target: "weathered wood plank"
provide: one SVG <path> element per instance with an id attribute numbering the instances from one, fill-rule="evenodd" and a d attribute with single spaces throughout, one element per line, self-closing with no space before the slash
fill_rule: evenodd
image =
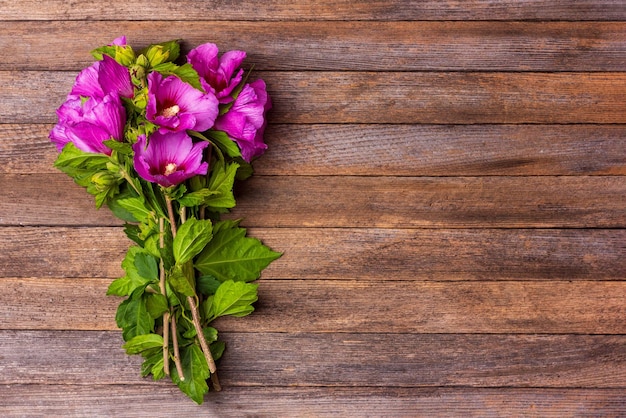
<path id="1" fill-rule="evenodd" d="M 399 387 L 441 386 L 579 388 L 626 388 L 626 336 L 546 335 L 400 334 L 356 334 L 334 333 L 313 334 L 255 333 L 220 333 L 228 347 L 218 365 L 220 380 L 224 387 L 243 386 L 342 386 Z M 121 334 L 113 332 L 0 331 L 0 354 L 3 359 L 0 369 L 0 384 L 125 384 L 170 387 L 171 383 L 146 381 L 139 376 L 140 357 L 128 357 L 121 348 Z"/>
<path id="2" fill-rule="evenodd" d="M 133 20 L 265 20 L 269 21 L 292 20 L 449 20 L 626 20 L 626 8 L 621 0 L 579 0 L 574 3 L 560 0 L 531 0 L 527 1 L 509 0 L 472 0 L 460 2 L 452 2 L 445 0 L 399 0 L 387 1 L 371 0 L 355 2 L 350 0 L 322 0 L 314 2 L 298 1 L 285 2 L 277 0 L 265 1 L 261 3 L 251 0 L 239 1 L 236 8 L 229 3 L 214 1 L 197 2 L 192 0 L 180 0 L 174 1 L 158 0 L 147 3 L 136 0 L 115 0 L 104 3 L 92 2 L 68 3 L 62 0 L 22 0 L 18 2 L 6 2 L 0 10 L 0 20 L 117 20 L 121 18 Z"/>
<path id="3" fill-rule="evenodd" d="M 269 148 L 265 155 L 254 162 L 255 174 L 260 175 L 381 175 L 404 176 L 474 176 L 497 175 L 626 175 L 626 125 L 348 125 L 311 125 L 273 124 L 268 126 L 265 136 Z M 59 173 L 52 165 L 57 155 L 55 148 L 47 138 L 53 124 L 0 124 L 0 173 L 16 174 Z"/>
<path id="4" fill-rule="evenodd" d="M 230 216 L 245 219 L 248 226 L 275 227 L 379 227 L 383 228 L 460 227 L 626 227 L 626 177 L 599 176 L 583 177 L 427 177 L 271 176 L 256 176 L 238 185 L 237 206 Z M 107 209 L 95 210 L 93 198 L 67 176 L 60 173 L 26 175 L 0 174 L 0 182 L 5 188 L 4 198 L 0 202 L 0 225 L 83 225 L 116 226 L 122 224 Z"/>
<path id="5" fill-rule="evenodd" d="M 231 216 L 245 218 L 247 225 L 269 227 L 294 227 L 303 226 L 326 227 L 579 227 L 626 227 L 626 177 L 475 177 L 465 178 L 355 177 L 341 176 L 319 177 L 256 177 L 241 184 L 237 205 Z"/>
<path id="6" fill-rule="evenodd" d="M 274 105 L 269 117 L 272 123 L 392 123 L 402 124 L 421 123 L 451 124 L 506 123 L 626 123 L 626 73 L 512 73 L 490 72 L 400 72 L 390 73 L 368 72 L 259 72 L 255 75 L 266 80 Z M 4 98 L 0 105 L 0 112 L 7 123 L 55 123 L 55 111 L 70 90 L 76 74 L 72 72 L 0 71 L 0 95 Z"/>
<path id="7" fill-rule="evenodd" d="M 0 70 L 79 70 L 94 62 L 89 50 L 109 43 L 121 34 L 125 34 L 130 44 L 138 51 L 152 43 L 182 38 L 184 51 L 206 42 L 216 43 L 222 51 L 237 49 L 248 51 L 247 67 L 253 65 L 256 70 L 331 70 L 392 71 L 456 70 L 519 71 L 621 71 L 626 53 L 626 22 L 361 22 L 210 22 L 116 22 L 115 26 L 107 22 L 34 21 L 30 22 L 5 22 L 0 29 L 0 50 L 15 50 L 0 63 Z M 75 33 L 81 33 L 81 43 L 75 43 Z M 13 48 L 15 41 L 20 42 L 20 48 Z"/>
<path id="8" fill-rule="evenodd" d="M 260 417 L 285 416 L 346 417 L 383 415 L 390 417 L 401 416 L 458 417 L 507 416 L 575 416 L 582 411 L 592 416 L 618 416 L 623 414 L 626 397 L 622 389 L 470 388 L 457 388 L 295 387 L 228 387 L 219 393 L 210 392 L 201 408 L 192 403 L 175 387 L 138 385 L 16 385 L 4 385 L 0 396 L 4 417 L 24 416 L 24 410 L 34 415 L 57 416 L 119 416 L 143 418 L 179 415 L 194 416 L 201 412 L 211 416 L 228 417 L 255 416 Z M 140 409 L 128 405 L 141 405 Z"/>
<path id="9" fill-rule="evenodd" d="M 343 279 L 378 280 L 623 280 L 626 275 L 625 253 L 626 229 L 605 230 L 601 229 L 562 229 L 558 230 L 538 229 L 411 229 L 249 228 L 249 235 L 258 238 L 275 250 L 285 253 L 264 271 L 263 277 L 270 279 Z M 3 227 L 0 231 L 0 277 L 93 277 L 114 278 L 123 274 L 120 264 L 130 243 L 120 228 L 93 227 L 87 228 Z"/>
<path id="10" fill-rule="evenodd" d="M 286 332 L 435 333 L 538 333 L 626 334 L 626 307 L 623 302 L 626 298 L 626 282 L 409 282 L 399 282 L 292 280 L 259 280 L 259 296 L 255 313 L 244 320 L 237 318 L 221 318 L 216 328 L 224 331 L 253 332 Z M 105 296 L 110 279 L 4 278 L 0 280 L 3 290 L 0 294 L 0 329 L 117 330 L 114 318 L 120 298 Z"/>

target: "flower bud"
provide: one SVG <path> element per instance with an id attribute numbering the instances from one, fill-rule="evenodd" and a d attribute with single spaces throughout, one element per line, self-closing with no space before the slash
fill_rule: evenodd
<path id="1" fill-rule="evenodd" d="M 96 173 L 91 176 L 91 183 L 95 186 L 96 190 L 100 192 L 104 192 L 115 186 L 118 182 L 118 178 L 113 174 L 107 171 L 101 171 Z"/>

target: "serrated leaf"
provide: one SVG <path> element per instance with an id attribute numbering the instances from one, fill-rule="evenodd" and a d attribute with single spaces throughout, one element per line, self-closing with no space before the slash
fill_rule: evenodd
<path id="1" fill-rule="evenodd" d="M 195 266 L 203 275 L 210 275 L 221 281 L 231 280 L 238 281 L 251 281 L 258 278 L 262 270 L 281 255 L 265 246 L 257 239 L 245 236 L 246 230 L 237 226 L 238 222 L 234 221 L 223 221 L 215 224 L 213 231 L 213 238 L 196 259 Z"/>
<path id="2" fill-rule="evenodd" d="M 138 225 L 130 224 L 128 223 L 124 225 L 124 232 L 129 239 L 138 244 L 141 246 L 144 244 L 144 240 L 139 237 L 139 236 L 141 232 Z"/>
<path id="3" fill-rule="evenodd" d="M 164 377 L 165 375 L 163 367 L 164 363 L 163 358 L 162 346 L 160 350 L 147 350 L 141 354 L 144 356 L 145 360 L 142 364 L 141 369 L 141 376 L 145 377 L 152 373 L 154 380 L 158 380 Z"/>
<path id="4" fill-rule="evenodd" d="M 127 354 L 131 355 L 138 354 L 146 350 L 163 346 L 163 337 L 160 335 L 150 333 L 152 334 L 138 335 L 134 337 L 128 341 L 122 346 L 126 351 Z"/>
<path id="5" fill-rule="evenodd" d="M 220 286 L 221 282 L 214 277 L 207 275 L 197 277 L 196 282 L 196 287 L 197 291 L 207 296 L 210 296 L 214 294 L 219 286 Z"/>
<path id="6" fill-rule="evenodd" d="M 156 319 L 162 316 L 169 308 L 168 302 L 166 297 L 159 293 L 146 293 L 146 307 L 148 312 L 152 318 Z"/>
<path id="7" fill-rule="evenodd" d="M 236 203 L 233 193 L 233 187 L 239 164 L 233 162 L 226 164 L 218 159 L 212 168 L 209 180 L 208 188 L 215 193 L 208 196 L 203 202 L 210 210 L 221 211 L 225 209 L 229 209 L 234 207 Z"/>
<path id="8" fill-rule="evenodd" d="M 185 82 L 191 85 L 195 88 L 201 91 L 205 91 L 204 90 L 199 80 L 199 76 L 195 69 L 189 63 L 179 66 L 169 62 L 154 66 L 153 70 L 158 72 L 165 76 L 171 75 L 175 75 L 184 82 Z"/>
<path id="9" fill-rule="evenodd" d="M 223 131 L 214 130 L 210 130 L 204 133 L 211 139 L 213 143 L 217 146 L 225 153 L 229 156 L 234 158 L 237 157 L 241 157 L 241 153 L 240 149 L 236 143 Z"/>
<path id="10" fill-rule="evenodd" d="M 212 237 L 212 224 L 210 220 L 198 220 L 192 217 L 179 227 L 178 231 L 173 241 L 173 255 L 177 263 L 183 264 L 190 260 L 203 250 Z"/>
<path id="11" fill-rule="evenodd" d="M 185 270 L 190 270 L 186 267 L 190 265 L 187 264 L 183 266 L 177 264 L 169 273 L 166 279 L 169 284 L 176 292 L 180 293 L 185 296 L 195 296 L 195 284 L 192 277 L 193 273 Z"/>
<path id="12" fill-rule="evenodd" d="M 128 143 L 122 142 L 115 140 L 112 139 L 110 140 L 103 141 L 103 144 L 113 151 L 116 151 L 121 154 L 127 155 L 131 155 L 133 152 L 131 145 Z"/>
<path id="13" fill-rule="evenodd" d="M 189 207 L 200 206 L 210 196 L 218 194 L 219 192 L 211 190 L 207 188 L 203 188 L 194 192 L 188 193 L 184 195 L 177 199 L 178 203 L 184 206 Z"/>
<path id="14" fill-rule="evenodd" d="M 127 272 L 125 276 L 112 282 L 108 289 L 107 294 L 110 295 L 125 296 L 129 295 L 139 288 L 144 288 L 151 282 L 158 280 L 158 268 L 155 259 L 142 248 L 135 246 L 131 246 L 128 250 L 122 263 L 122 268 Z"/>
<path id="15" fill-rule="evenodd" d="M 74 173 L 83 174 L 87 172 L 95 173 L 106 168 L 106 164 L 111 160 L 106 154 L 92 153 L 88 153 L 77 148 L 74 144 L 70 142 L 65 145 L 55 161 L 53 166 L 70 175 Z"/>
<path id="16" fill-rule="evenodd" d="M 222 341 L 215 341 L 210 345 L 210 349 L 213 359 L 216 361 L 220 359 L 225 349 L 225 343 Z"/>
<path id="17" fill-rule="evenodd" d="M 117 205 L 124 209 L 133 215 L 137 222 L 145 222 L 149 217 L 153 216 L 153 212 L 148 208 L 147 208 L 143 198 L 137 197 L 124 197 L 126 198 L 117 199 Z"/>
<path id="18" fill-rule="evenodd" d="M 125 342 L 138 335 L 142 335 L 151 333 L 154 327 L 154 320 L 149 314 L 147 310 L 145 298 L 143 296 L 143 289 L 137 289 L 131 296 L 119 305 L 116 315 L 116 322 L 118 327 L 122 328 L 122 336 Z"/>
<path id="19" fill-rule="evenodd" d="M 194 344 L 180 348 L 182 370 L 184 375 L 184 380 L 181 379 L 175 367 L 171 371 L 172 379 L 185 394 L 198 404 L 202 404 L 205 396 L 209 389 L 206 380 L 209 378 L 210 374 L 207 362 L 200 348 Z"/>
<path id="20" fill-rule="evenodd" d="M 191 64 L 187 63 L 182 65 L 175 69 L 173 73 L 183 81 L 191 85 L 195 88 L 201 91 L 205 91 L 204 90 L 199 80 L 199 76 L 195 69 L 193 68 Z"/>
<path id="21" fill-rule="evenodd" d="M 246 316 L 255 310 L 252 304 L 258 300 L 257 293 L 258 284 L 240 282 L 236 282 L 229 280 L 221 284 L 214 295 L 210 310 L 210 316 L 211 320 L 219 317 L 228 315 L 238 317 Z"/>

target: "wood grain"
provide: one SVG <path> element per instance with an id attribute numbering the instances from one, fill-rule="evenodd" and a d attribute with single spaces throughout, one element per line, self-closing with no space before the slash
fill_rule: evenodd
<path id="1" fill-rule="evenodd" d="M 180 0 L 174 1 L 158 0 L 147 3 L 136 0 L 114 0 L 106 3 L 92 2 L 68 3 L 62 0 L 23 0 L 18 2 L 7 2 L 0 11 L 0 20 L 117 20 L 121 18 L 133 20 L 157 20 L 161 19 L 176 20 L 265 20 L 269 21 L 292 20 L 369 20 L 560 20 L 626 20 L 626 9 L 620 0 L 580 0 L 574 3 L 560 0 L 533 0 L 529 1 L 505 0 L 469 0 L 461 2 L 453 2 L 446 0 L 396 0 L 390 1 L 368 0 L 356 2 L 349 0 L 322 0 L 314 2 L 296 1 L 286 2 L 278 0 L 265 1 L 261 3 L 250 0 L 238 1 L 235 8 L 231 3 L 215 1 L 198 2 L 191 0 Z"/>
<path id="2" fill-rule="evenodd" d="M 342 417 L 367 416 L 379 416 L 383 410 L 387 416 L 413 416 L 450 417 L 453 411 L 466 417 L 495 416 L 548 416 L 557 415 L 574 416 L 582 411 L 593 416 L 619 416 L 626 398 L 621 389 L 456 388 L 298 387 L 262 387 L 229 387 L 218 393 L 210 392 L 201 412 L 213 416 L 238 418 L 250 415 L 261 417 L 286 416 Z M 65 385 L 17 384 L 3 386 L 1 397 L 5 416 L 23 416 L 24 409 L 33 414 L 88 416 L 162 417 L 176 415 L 196 416 L 201 408 L 188 402 L 176 387 L 159 385 Z M 22 395 L 26 392 L 36 399 L 36 404 Z"/>
<path id="3" fill-rule="evenodd" d="M 254 161 L 255 175 L 309 175 L 432 176 L 545 175 L 626 175 L 626 125 L 390 125 L 382 124 L 342 125 L 304 124 L 273 124 L 268 126 L 264 137 L 269 146 L 263 157 Z M 15 174 L 60 173 L 52 166 L 57 154 L 54 147 L 47 138 L 53 124 L 0 124 L 0 173 Z"/>
<path id="4" fill-rule="evenodd" d="M 423 123 L 433 124 L 520 123 L 626 123 L 626 74 L 614 72 L 596 73 L 420 72 L 267 72 L 259 71 L 254 74 L 265 80 L 274 105 L 268 119 L 271 123 L 388 123 L 402 124 Z M 70 89 L 76 74 L 68 72 L 12 71 L 0 71 L 0 96 L 5 98 L 0 104 L 0 112 L 10 123 L 55 123 L 55 109 L 60 106 Z"/>
<path id="5" fill-rule="evenodd" d="M 285 253 L 264 271 L 263 277 L 269 279 L 302 279 L 423 280 L 454 281 L 471 280 L 623 280 L 626 275 L 625 255 L 626 229 L 442 229 L 427 229 L 281 228 L 249 228 L 248 234 L 261 240 L 275 250 Z M 20 278 L 39 277 L 55 278 L 72 277 L 115 278 L 123 274 L 120 264 L 130 243 L 120 228 L 94 227 L 83 228 L 51 227 L 2 227 L 0 237 L 0 277 Z"/>
<path id="6" fill-rule="evenodd" d="M 483 177 L 452 178 L 337 177 L 257 177 L 241 184 L 236 209 L 231 213 L 234 218 L 244 217 L 249 226 L 282 227 L 380 227 L 384 228 L 429 227 L 626 227 L 626 184 L 621 177 Z"/>
<path id="7" fill-rule="evenodd" d="M 626 22 L 341 22 L 330 25 L 326 22 L 188 22 L 180 26 L 166 21 L 142 21 L 100 22 L 34 21 L 30 22 L 5 22 L 0 28 L 0 49 L 8 50 L 18 38 L 21 46 L 0 62 L 0 70 L 72 70 L 77 72 L 94 61 L 90 51 L 125 33 L 134 50 L 139 51 L 152 43 L 176 39 L 183 39 L 183 52 L 206 42 L 216 43 L 222 51 L 236 49 L 248 51 L 246 66 L 261 70 L 419 71 L 471 71 L 623 71 L 626 46 L 622 41 L 626 36 Z M 81 43 L 75 43 L 75 33 L 81 33 Z"/>
<path id="8" fill-rule="evenodd" d="M 298 332 L 421 333 L 537 333 L 626 334 L 625 314 L 626 282 L 507 282 L 387 282 L 331 280 L 259 280 L 259 297 L 254 315 L 243 320 L 239 318 L 222 318 L 215 326 L 221 331 L 294 333 Z M 3 290 L 0 296 L 0 329 L 51 330 L 117 330 L 114 318 L 120 298 L 104 296 L 110 280 L 81 278 L 72 279 L 50 278 L 4 278 L 0 280 Z"/>
<path id="9" fill-rule="evenodd" d="M 552 335 L 397 334 L 303 333 L 223 333 L 219 334 L 228 346 L 218 365 L 222 385 L 228 388 L 236 386 L 362 386 L 383 388 L 437 386 L 579 388 L 626 388 L 626 358 L 624 351 L 626 336 Z M 84 385 L 111 384 L 147 385 L 154 388 L 172 386 L 166 381 L 157 382 L 139 377 L 140 356 L 128 357 L 121 348 L 123 342 L 119 332 L 19 331 L 0 331 L 0 354 L 3 359 L 0 384 L 80 384 Z"/>
<path id="10" fill-rule="evenodd" d="M 377 227 L 384 228 L 461 227 L 597 227 L 614 228 L 626 226 L 626 184 L 621 177 L 422 177 L 385 177 L 289 176 L 273 177 L 256 176 L 238 186 L 237 206 L 229 217 L 244 218 L 248 226 L 279 227 Z M 123 224 L 106 209 L 95 210 L 93 198 L 63 173 L 36 175 L 0 175 L 0 182 L 6 187 L 5 198 L 0 203 L 0 225 L 82 225 L 115 226 Z"/>

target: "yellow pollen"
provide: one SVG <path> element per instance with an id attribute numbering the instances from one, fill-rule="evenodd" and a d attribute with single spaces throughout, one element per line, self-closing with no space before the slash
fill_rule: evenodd
<path id="1" fill-rule="evenodd" d="M 164 175 L 169 175 L 175 172 L 177 168 L 177 165 L 174 163 L 168 163 L 165 168 Z"/>
<path id="2" fill-rule="evenodd" d="M 177 105 L 173 105 L 173 106 L 163 109 L 163 110 L 161 113 L 162 116 L 167 117 L 172 117 L 176 115 L 177 115 L 180 110 L 180 107 Z"/>

